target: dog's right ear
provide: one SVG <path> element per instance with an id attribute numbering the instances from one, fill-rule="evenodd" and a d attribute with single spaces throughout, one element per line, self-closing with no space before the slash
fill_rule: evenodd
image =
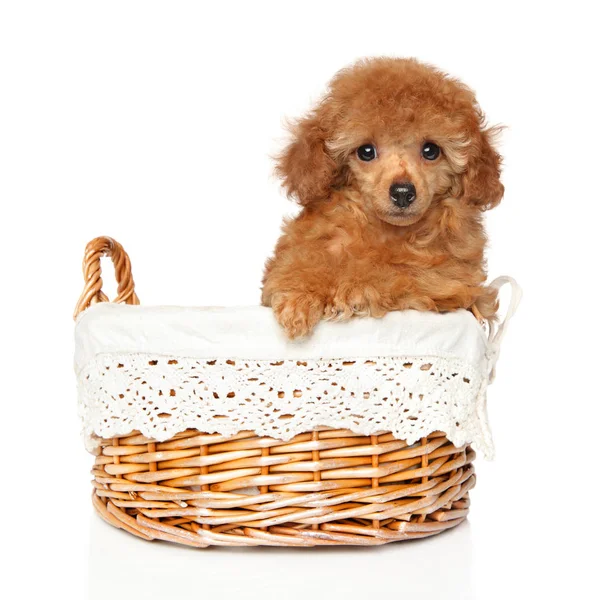
<path id="1" fill-rule="evenodd" d="M 276 173 L 282 180 L 282 184 L 289 196 L 295 198 L 301 205 L 305 205 L 314 200 L 327 198 L 338 173 L 338 166 L 335 160 L 328 154 L 326 143 L 331 128 L 329 111 L 327 105 L 321 105 L 309 115 L 294 124 L 291 128 L 292 140 L 277 158 Z"/>

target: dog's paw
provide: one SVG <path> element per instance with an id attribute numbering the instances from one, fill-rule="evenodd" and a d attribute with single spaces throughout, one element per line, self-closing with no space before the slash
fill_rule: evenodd
<path id="1" fill-rule="evenodd" d="M 295 339 L 308 335 L 312 330 L 316 326 L 323 316 L 325 305 L 321 298 L 310 294 L 302 293 L 286 293 L 274 295 L 271 305 L 276 318 L 290 339 Z"/>
<path id="2" fill-rule="evenodd" d="M 332 301 L 325 309 L 325 317 L 330 320 L 344 320 L 356 316 L 360 316 L 383 317 L 387 311 L 384 306 L 380 292 L 374 287 L 369 285 L 364 285 L 360 286 L 341 286 L 337 291 Z"/>

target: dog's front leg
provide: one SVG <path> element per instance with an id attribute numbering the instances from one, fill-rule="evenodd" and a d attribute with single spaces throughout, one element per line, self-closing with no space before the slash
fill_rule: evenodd
<path id="1" fill-rule="evenodd" d="M 277 321 L 282 327 L 290 339 L 294 339 L 308 335 L 323 317 L 326 305 L 324 298 L 318 293 L 305 290 L 291 290 L 283 292 L 277 292 L 273 294 L 270 299 L 270 304 Z"/>
<path id="2" fill-rule="evenodd" d="M 285 331 L 289 338 L 294 339 L 308 335 L 317 324 L 323 318 L 332 289 L 331 269 L 324 261 L 318 261 L 316 267 L 309 264 L 313 261 L 308 260 L 303 264 L 296 261 L 284 259 L 280 260 L 274 259 L 268 263 L 266 274 L 264 278 L 262 292 L 262 305 L 271 307 L 278 322 Z"/>
<path id="3" fill-rule="evenodd" d="M 368 316 L 378 318 L 382 317 L 388 311 L 387 301 L 382 283 L 375 281 L 368 281 L 360 277 L 349 278 L 345 275 L 335 287 L 335 293 L 327 307 L 325 313 L 326 318 L 333 320 L 343 320 L 358 316 Z"/>

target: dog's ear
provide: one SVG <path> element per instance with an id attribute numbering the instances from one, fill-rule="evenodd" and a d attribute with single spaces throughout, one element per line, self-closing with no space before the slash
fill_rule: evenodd
<path id="1" fill-rule="evenodd" d="M 337 178 L 339 169 L 337 163 L 328 153 L 326 143 L 332 127 L 332 119 L 330 109 L 327 105 L 322 104 L 310 114 L 294 124 L 291 128 L 292 139 L 286 147 L 277 158 L 276 173 L 280 178 L 289 196 L 295 198 L 302 206 L 312 201 L 328 197 L 331 187 Z"/>
<path id="2" fill-rule="evenodd" d="M 463 199 L 468 203 L 479 208 L 484 211 L 492 208 L 499 204 L 503 196 L 504 187 L 500 180 L 501 166 L 501 157 L 495 149 L 493 143 L 493 137 L 499 133 L 498 128 L 480 130 L 474 142 L 473 154 L 469 159 L 466 172 L 463 177 Z"/>

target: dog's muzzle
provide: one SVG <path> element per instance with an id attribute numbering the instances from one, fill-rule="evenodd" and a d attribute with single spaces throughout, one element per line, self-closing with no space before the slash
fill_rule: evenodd
<path id="1" fill-rule="evenodd" d="M 392 202 L 398 207 L 402 209 L 406 209 L 413 203 L 416 198 L 416 189 L 413 183 L 409 182 L 395 182 L 390 187 L 389 191 Z"/>

